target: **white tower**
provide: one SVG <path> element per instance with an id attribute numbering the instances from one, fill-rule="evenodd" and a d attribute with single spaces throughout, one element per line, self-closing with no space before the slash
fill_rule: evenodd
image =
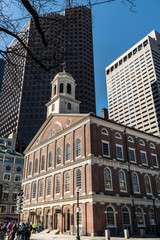
<path id="1" fill-rule="evenodd" d="M 46 104 L 47 108 L 47 117 L 52 113 L 79 113 L 79 107 L 80 101 L 75 100 L 75 81 L 71 75 L 72 74 L 67 73 L 64 71 L 59 73 L 58 73 L 52 81 L 51 83 L 52 85 L 52 89 L 51 100 Z"/>

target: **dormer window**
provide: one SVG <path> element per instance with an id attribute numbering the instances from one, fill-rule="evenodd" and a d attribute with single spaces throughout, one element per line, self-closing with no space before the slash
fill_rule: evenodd
<path id="1" fill-rule="evenodd" d="M 71 94 L 71 84 L 69 82 L 67 85 L 67 93 L 70 94 Z"/>
<path id="2" fill-rule="evenodd" d="M 63 83 L 61 83 L 60 86 L 60 93 L 63 93 Z"/>

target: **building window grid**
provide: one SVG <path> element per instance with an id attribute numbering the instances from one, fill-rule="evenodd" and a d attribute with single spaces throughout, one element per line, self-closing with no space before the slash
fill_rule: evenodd
<path id="1" fill-rule="evenodd" d="M 109 146 L 109 142 L 105 141 L 102 141 L 102 148 L 103 156 L 110 157 L 110 151 Z"/>
<path id="2" fill-rule="evenodd" d="M 152 162 L 154 167 L 158 168 L 158 162 L 157 155 L 155 154 L 151 154 Z"/>
<path id="3" fill-rule="evenodd" d="M 80 157 L 81 155 L 81 140 L 79 137 L 76 141 L 76 157 Z"/>
<path id="4" fill-rule="evenodd" d="M 132 180 L 134 193 L 140 193 L 139 182 L 138 177 L 136 173 L 133 173 L 132 176 Z"/>
<path id="5" fill-rule="evenodd" d="M 80 188 L 82 188 L 81 177 L 81 171 L 79 168 L 76 173 L 76 188 L 82 189 Z"/>
<path id="6" fill-rule="evenodd" d="M 70 161 L 71 159 L 71 145 L 68 143 L 67 142 L 66 149 L 66 161 Z"/>
<path id="7" fill-rule="evenodd" d="M 36 183 L 33 183 L 32 198 L 33 199 L 35 199 L 36 195 Z"/>
<path id="8" fill-rule="evenodd" d="M 146 152 L 142 151 L 140 151 L 142 164 L 144 165 L 148 165 Z"/>
<path id="9" fill-rule="evenodd" d="M 136 160 L 135 153 L 135 149 L 129 148 L 129 154 L 130 162 L 134 162 L 135 164 Z"/>
<path id="10" fill-rule="evenodd" d="M 152 193 L 152 191 L 150 179 L 148 175 L 145 175 L 144 180 L 145 184 L 146 194 L 147 194 L 151 195 Z"/>
<path id="11" fill-rule="evenodd" d="M 65 192 L 70 192 L 70 175 L 68 171 L 65 176 Z"/>
<path id="12" fill-rule="evenodd" d="M 119 160 L 124 160 L 123 153 L 123 146 L 121 145 L 116 144 L 116 148 L 117 158 Z"/>
<path id="13" fill-rule="evenodd" d="M 47 196 L 51 194 L 51 178 L 48 178 L 47 185 Z"/>
<path id="14" fill-rule="evenodd" d="M 60 164 L 61 164 L 61 150 L 60 146 L 57 150 L 57 165 Z"/>
<path id="15" fill-rule="evenodd" d="M 112 187 L 112 179 L 111 170 L 107 168 L 105 168 L 104 173 L 104 178 L 105 190 L 113 190 Z"/>
<path id="16" fill-rule="evenodd" d="M 56 176 L 56 194 L 60 194 L 60 176 L 58 176 L 60 175 Z"/>
<path id="17" fill-rule="evenodd" d="M 125 192 L 127 191 L 126 180 L 126 178 L 125 174 L 122 170 L 120 171 L 119 172 L 119 181 L 120 191 Z"/>

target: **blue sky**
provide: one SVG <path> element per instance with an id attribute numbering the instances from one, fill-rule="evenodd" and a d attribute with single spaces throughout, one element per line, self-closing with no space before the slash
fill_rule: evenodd
<path id="1" fill-rule="evenodd" d="M 94 52 L 95 77 L 96 87 L 96 95 L 97 115 L 101 116 L 101 110 L 103 107 L 107 108 L 107 95 L 105 73 L 105 67 L 109 65 L 113 61 L 121 55 L 145 36 L 154 29 L 160 32 L 160 0 L 136 0 L 136 13 L 131 12 L 128 5 L 121 4 L 119 0 L 116 1 L 109 4 L 96 5 L 92 10 L 93 16 L 93 30 Z"/>

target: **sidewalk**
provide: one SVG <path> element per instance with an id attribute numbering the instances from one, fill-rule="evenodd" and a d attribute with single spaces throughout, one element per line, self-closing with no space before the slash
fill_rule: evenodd
<path id="1" fill-rule="evenodd" d="M 29 240 L 38 240 L 36 239 L 45 240 L 76 240 L 76 235 L 61 235 L 59 234 L 55 235 L 51 233 L 36 233 L 31 235 L 31 239 Z M 80 239 L 83 240 L 105 240 L 105 237 L 97 236 L 99 237 L 84 236 L 80 236 Z M 160 240 L 160 238 L 149 238 L 145 237 L 147 238 L 129 238 L 129 240 Z M 120 237 L 111 237 L 111 240 L 124 240 L 124 238 Z"/>

